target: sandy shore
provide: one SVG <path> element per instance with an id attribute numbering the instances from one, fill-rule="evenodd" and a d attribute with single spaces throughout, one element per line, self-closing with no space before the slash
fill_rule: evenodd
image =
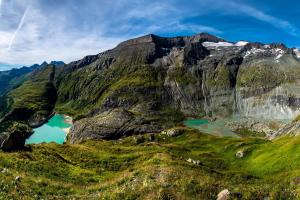
<path id="1" fill-rule="evenodd" d="M 71 128 L 63 128 L 62 130 L 68 134 Z"/>
<path id="2" fill-rule="evenodd" d="M 69 115 L 64 115 L 64 118 L 65 122 L 71 125 L 73 125 L 73 121 L 72 117 L 68 116 Z"/>
<path id="3" fill-rule="evenodd" d="M 64 115 L 64 119 L 65 123 L 69 124 L 72 126 L 70 127 L 61 129 L 64 131 L 65 133 L 66 131 L 66 135 L 68 135 L 73 124 L 73 120 L 72 117 L 68 116 L 69 115 Z"/>

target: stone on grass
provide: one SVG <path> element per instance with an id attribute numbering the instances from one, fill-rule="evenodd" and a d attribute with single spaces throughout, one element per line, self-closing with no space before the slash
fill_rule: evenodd
<path id="1" fill-rule="evenodd" d="M 244 152 L 241 150 L 240 150 L 236 153 L 236 157 L 241 158 L 245 157 L 244 156 Z"/>
<path id="2" fill-rule="evenodd" d="M 222 190 L 219 194 L 218 193 L 217 200 L 226 200 L 230 197 L 229 196 L 230 193 L 228 189 L 226 189 Z"/>

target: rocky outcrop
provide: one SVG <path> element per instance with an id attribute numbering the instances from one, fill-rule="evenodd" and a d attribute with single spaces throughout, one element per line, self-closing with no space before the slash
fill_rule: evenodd
<path id="1" fill-rule="evenodd" d="M 3 125 L 6 126 L 4 129 L 2 124 L 2 127 L 0 128 L 5 130 L 5 132 L 0 132 L 0 149 L 4 150 L 5 151 L 10 151 L 22 149 L 24 147 L 25 141 L 32 133 L 32 129 L 28 126 L 26 124 L 16 123 L 18 122 L 13 122 L 13 123 Z"/>
<path id="2" fill-rule="evenodd" d="M 180 135 L 184 133 L 184 129 L 177 127 L 179 128 L 174 128 L 162 131 L 161 134 L 166 135 L 169 137 L 175 137 Z"/>
<path id="3" fill-rule="evenodd" d="M 107 111 L 92 117 L 83 119 L 76 121 L 70 131 L 69 135 L 69 139 L 70 143 L 77 143 L 87 139 L 106 139 L 110 140 L 132 135 L 138 134 L 149 133 L 157 133 L 161 131 L 161 127 L 153 122 L 145 120 L 141 117 L 137 116 L 130 112 L 124 109 L 112 109 L 114 110 Z"/>
<path id="4" fill-rule="evenodd" d="M 296 136 L 300 134 L 300 122 L 299 118 L 300 114 L 296 119 L 282 127 L 272 135 L 271 134 L 270 139 L 273 139 L 280 136 L 285 135 Z"/>
<path id="5" fill-rule="evenodd" d="M 245 117 L 229 122 L 228 122 L 224 125 L 231 130 L 237 133 L 244 130 L 248 130 L 253 133 L 256 133 L 263 136 L 269 137 L 271 136 L 283 126 L 285 125 L 285 123 L 280 121 L 274 120 L 268 120 L 258 119 L 251 117 Z M 252 135 L 247 135 L 250 136 Z"/>

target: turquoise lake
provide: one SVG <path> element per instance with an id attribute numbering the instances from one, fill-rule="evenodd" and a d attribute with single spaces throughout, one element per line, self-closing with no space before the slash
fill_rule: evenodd
<path id="1" fill-rule="evenodd" d="M 225 126 L 225 124 L 229 121 L 234 120 L 234 118 L 230 118 L 226 119 L 222 119 L 214 121 L 210 121 L 206 119 L 188 119 L 183 122 L 185 126 L 197 129 L 204 133 L 205 133 L 217 136 L 230 137 L 239 137 L 238 135 Z"/>
<path id="2" fill-rule="evenodd" d="M 67 133 L 69 128 L 71 127 L 71 124 L 67 122 L 67 118 L 63 115 L 55 114 L 49 121 L 40 127 L 34 129 L 34 133 L 26 140 L 26 144 L 37 144 L 45 142 L 46 143 L 54 142 L 59 144 L 63 144 L 65 142 Z"/>

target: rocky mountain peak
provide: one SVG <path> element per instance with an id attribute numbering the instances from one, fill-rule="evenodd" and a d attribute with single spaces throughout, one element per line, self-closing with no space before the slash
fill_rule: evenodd
<path id="1" fill-rule="evenodd" d="M 149 43 L 153 42 L 155 37 L 159 37 L 157 36 L 156 36 L 153 34 L 150 34 L 136 38 L 125 41 L 119 44 L 118 47 L 130 46 L 144 43 Z"/>
<path id="2" fill-rule="evenodd" d="M 213 35 L 206 33 L 199 33 L 201 34 L 197 34 L 192 36 L 186 37 L 190 40 L 188 41 L 195 42 L 225 42 L 227 41 L 223 39 Z"/>
<path id="3" fill-rule="evenodd" d="M 226 42 L 225 40 L 210 34 L 206 33 L 201 33 L 194 35 L 190 36 L 186 36 L 168 37 L 163 37 L 152 34 L 147 35 L 132 39 L 126 41 L 119 44 L 117 47 L 121 47 L 137 45 L 141 44 L 154 43 L 159 46 L 167 48 L 170 47 L 182 47 L 189 43 L 204 42 Z"/>
<path id="4" fill-rule="evenodd" d="M 271 43 L 270 46 L 270 48 L 278 48 L 283 50 L 287 50 L 288 49 L 285 44 L 281 43 Z"/>

